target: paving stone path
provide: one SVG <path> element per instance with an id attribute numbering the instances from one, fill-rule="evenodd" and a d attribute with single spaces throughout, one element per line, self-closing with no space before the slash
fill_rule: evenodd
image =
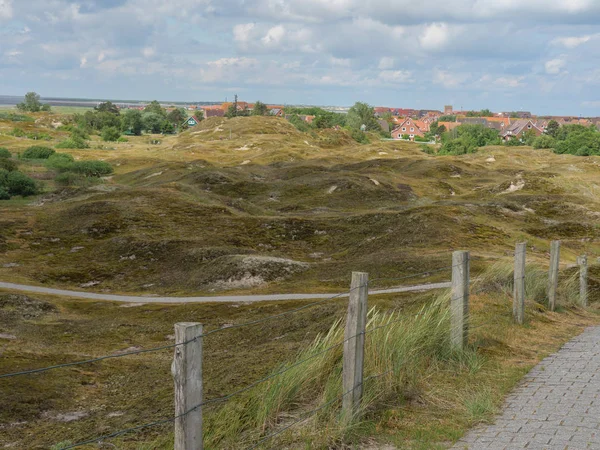
<path id="1" fill-rule="evenodd" d="M 546 358 L 533 369 L 507 399 L 502 413 L 492 425 L 477 427 L 471 431 L 452 448 L 457 449 L 492 449 L 496 450 L 531 449 L 559 449 L 563 450 L 600 449 L 600 327 L 587 328 L 584 333 L 569 342 L 557 353 Z"/>

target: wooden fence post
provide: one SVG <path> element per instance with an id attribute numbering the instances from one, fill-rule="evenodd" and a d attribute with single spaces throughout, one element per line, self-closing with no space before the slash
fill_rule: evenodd
<path id="1" fill-rule="evenodd" d="M 344 396 L 342 400 L 342 413 L 348 420 L 355 415 L 359 408 L 363 390 L 363 375 L 365 332 L 367 315 L 368 291 L 368 273 L 353 272 L 351 286 L 344 339 L 343 362 L 343 374 L 342 387 Z"/>
<path id="2" fill-rule="evenodd" d="M 513 317 L 516 323 L 523 324 L 524 320 L 525 288 L 526 251 L 527 245 L 526 243 L 517 243 L 515 248 L 514 269 L 514 279 L 513 302 Z"/>
<path id="3" fill-rule="evenodd" d="M 175 435 L 174 450 L 203 450 L 203 430 L 202 407 L 196 407 L 202 403 L 203 395 L 202 364 L 203 351 L 202 346 L 203 325 L 196 323 L 176 323 L 175 328 L 175 343 L 180 345 L 175 346 L 174 358 L 172 366 L 172 373 L 174 378 L 175 396 Z"/>
<path id="4" fill-rule="evenodd" d="M 560 257 L 560 241 L 556 240 L 551 242 L 551 252 L 549 272 L 548 283 L 548 302 L 550 311 L 554 311 L 556 307 L 556 300 L 557 294 L 558 280 Z"/>
<path id="5" fill-rule="evenodd" d="M 588 301 L 588 273 L 587 256 L 583 255 L 577 258 L 577 262 L 579 266 L 580 290 L 580 305 L 583 307 L 587 307 Z"/>
<path id="6" fill-rule="evenodd" d="M 454 251 L 452 257 L 452 277 L 451 300 L 451 343 L 454 348 L 462 350 L 466 345 L 468 341 L 469 317 L 469 298 L 470 256 L 468 251 Z"/>

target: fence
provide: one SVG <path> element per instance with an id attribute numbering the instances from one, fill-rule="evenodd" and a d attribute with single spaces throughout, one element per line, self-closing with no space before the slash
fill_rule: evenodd
<path id="1" fill-rule="evenodd" d="M 203 448 L 203 408 L 208 405 L 222 403 L 335 348 L 343 347 L 342 394 L 317 408 L 302 414 L 301 418 L 259 439 L 249 449 L 257 448 L 271 439 L 336 402 L 341 402 L 340 421 L 347 422 L 355 420 L 360 410 L 364 384 L 371 379 L 386 375 L 390 371 L 364 378 L 365 336 L 378 329 L 390 326 L 399 321 L 390 321 L 383 325 L 366 329 L 369 291 L 368 273 L 353 272 L 349 291 L 319 300 L 282 313 L 247 322 L 205 332 L 202 323 L 175 323 L 175 344 L 51 366 L 0 375 L 0 379 L 43 372 L 115 358 L 169 349 L 174 349 L 172 372 L 174 383 L 175 414 L 164 419 L 119 431 L 61 447 L 65 450 L 103 441 L 135 431 L 174 422 L 174 450 L 198 450 Z M 203 339 L 212 334 L 238 328 L 259 324 L 293 314 L 305 309 L 345 296 L 349 297 L 343 341 L 338 343 L 224 396 L 207 400 L 203 399 Z M 451 269 L 450 324 L 450 342 L 453 349 L 462 350 L 468 344 L 469 331 L 470 255 L 468 251 L 455 251 L 452 255 L 452 265 L 429 271 L 388 280 L 403 280 L 440 272 Z M 518 243 L 515 248 L 514 261 L 513 320 L 518 324 L 524 324 L 526 259 L 527 243 Z M 557 308 L 557 292 L 560 257 L 560 241 L 552 241 L 551 246 L 547 293 L 549 309 L 553 311 Z M 579 269 L 579 304 L 585 308 L 589 302 L 587 256 L 577 257 Z M 438 283 L 431 288 L 440 288 Z"/>

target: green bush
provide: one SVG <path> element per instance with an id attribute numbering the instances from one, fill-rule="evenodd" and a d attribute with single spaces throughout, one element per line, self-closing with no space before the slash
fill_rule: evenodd
<path id="1" fill-rule="evenodd" d="M 421 151 L 427 154 L 433 155 L 436 154 L 434 146 L 429 145 L 425 144 L 421 144 L 420 147 Z"/>
<path id="2" fill-rule="evenodd" d="M 0 112 L 0 120 L 7 120 L 15 122 L 33 122 L 36 120 L 31 117 L 24 115 L 7 112 Z"/>
<path id="3" fill-rule="evenodd" d="M 16 126 L 9 134 L 15 137 L 25 137 L 26 135 L 26 133 L 22 130 L 20 128 L 16 128 Z"/>
<path id="4" fill-rule="evenodd" d="M 25 150 L 21 156 L 24 159 L 47 159 L 56 152 L 52 148 L 41 146 L 31 146 Z"/>
<path id="5" fill-rule="evenodd" d="M 72 186 L 77 184 L 86 177 L 82 175 L 71 172 L 65 172 L 58 175 L 55 180 L 59 185 L 66 186 Z"/>
<path id="6" fill-rule="evenodd" d="M 128 139 L 122 136 L 117 139 L 117 142 L 122 143 L 128 142 Z"/>
<path id="7" fill-rule="evenodd" d="M 0 158 L 0 170 L 5 169 L 3 170 L 9 171 L 13 171 L 17 169 L 17 163 L 13 159 L 5 158 Z"/>
<path id="8" fill-rule="evenodd" d="M 0 147 L 0 158 L 11 158 L 12 156 L 11 152 L 6 148 L 2 147 Z"/>
<path id="9" fill-rule="evenodd" d="M 104 127 L 101 132 L 101 136 L 102 140 L 106 141 L 110 141 L 112 142 L 117 141 L 120 137 L 121 134 L 119 129 L 116 127 Z"/>
<path id="10" fill-rule="evenodd" d="M 0 187 L 7 191 L 9 195 L 20 195 L 24 196 L 33 195 L 39 191 L 34 180 L 22 173 L 17 171 L 7 172 L 3 170 L 0 174 Z"/>
<path id="11" fill-rule="evenodd" d="M 461 155 L 466 154 L 473 153 L 477 152 L 478 148 L 477 144 L 472 139 L 467 136 L 462 136 L 462 137 L 448 141 L 444 142 L 439 150 L 438 154 L 443 155 Z"/>
<path id="12" fill-rule="evenodd" d="M 10 199 L 10 195 L 6 189 L 4 187 L 0 186 L 0 200 L 6 200 Z"/>
<path id="13" fill-rule="evenodd" d="M 425 138 L 426 137 L 415 136 L 414 141 L 417 142 L 429 142 L 429 139 Z"/>
<path id="14" fill-rule="evenodd" d="M 62 153 L 55 153 L 49 157 L 45 164 L 46 167 L 53 170 L 57 170 L 61 172 L 64 172 L 72 169 L 74 164 L 74 158 L 70 154 Z"/>
<path id="15" fill-rule="evenodd" d="M 533 147 L 536 149 L 544 149 L 553 148 L 556 146 L 556 142 L 554 138 L 548 135 L 542 135 L 538 137 L 533 141 Z"/>
<path id="16" fill-rule="evenodd" d="M 98 177 L 103 175 L 107 175 L 113 172 L 113 168 L 110 164 L 103 161 L 91 160 L 89 161 L 82 161 L 74 163 L 72 170 L 77 173 L 80 173 L 86 176 L 91 177 Z"/>
<path id="17" fill-rule="evenodd" d="M 369 139 L 366 133 L 360 130 L 355 129 L 351 129 L 350 132 L 352 138 L 357 142 L 361 144 L 366 144 L 370 143 Z"/>
<path id="18" fill-rule="evenodd" d="M 524 145 L 520 140 L 519 138 L 513 137 L 514 138 L 510 138 L 503 144 L 506 146 L 513 147 L 520 146 L 524 146 Z"/>
<path id="19" fill-rule="evenodd" d="M 89 148 L 88 143 L 83 139 L 77 136 L 72 135 L 72 137 L 65 140 L 55 146 L 56 148 L 63 149 L 84 149 Z"/>

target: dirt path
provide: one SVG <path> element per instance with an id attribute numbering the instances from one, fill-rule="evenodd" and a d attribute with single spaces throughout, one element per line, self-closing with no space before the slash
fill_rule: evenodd
<path id="1" fill-rule="evenodd" d="M 0 289 L 23 292 L 47 294 L 78 298 L 98 300 L 137 303 L 197 303 L 220 302 L 250 302 L 296 300 L 323 299 L 332 297 L 337 294 L 282 294 L 260 295 L 217 296 L 195 297 L 185 297 L 137 296 L 104 294 L 48 288 L 44 287 L 0 282 Z M 451 282 L 443 282 L 410 286 L 405 286 L 386 289 L 369 291 L 370 295 L 388 294 L 446 288 L 451 286 Z M 348 297 L 349 293 L 342 293 L 339 297 Z"/>

